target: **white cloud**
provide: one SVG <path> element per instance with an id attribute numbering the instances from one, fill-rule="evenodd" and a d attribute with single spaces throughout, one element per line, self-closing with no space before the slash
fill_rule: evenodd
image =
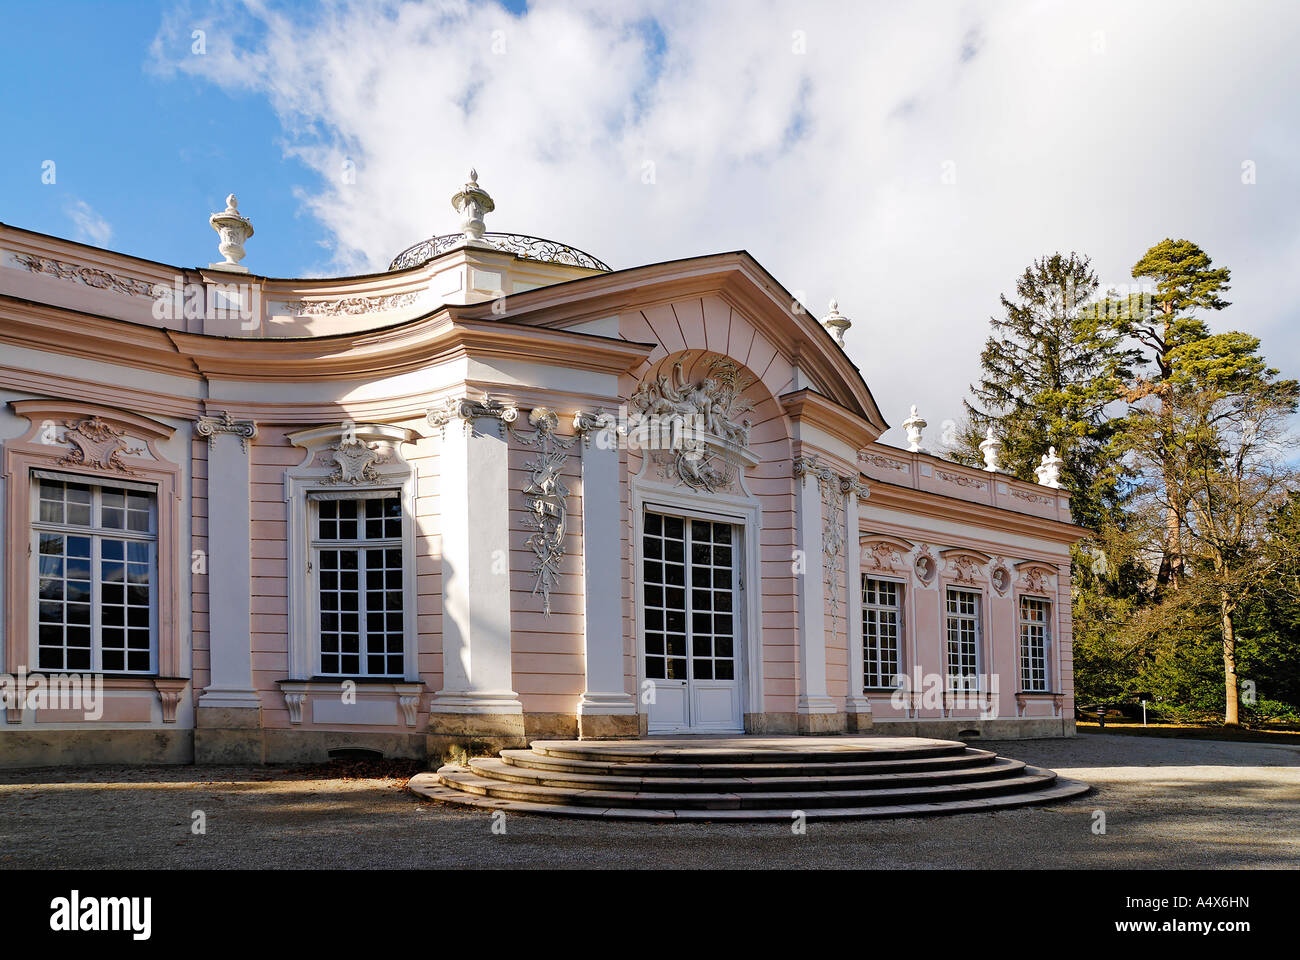
<path id="1" fill-rule="evenodd" d="M 75 229 L 74 238 L 79 241 L 106 248 L 113 235 L 113 230 L 110 224 L 87 203 L 81 200 L 73 200 L 67 206 L 65 213 L 73 223 Z"/>
<path id="2" fill-rule="evenodd" d="M 892 423 L 914 402 L 934 425 L 958 415 L 998 298 L 1033 257 L 1059 249 L 1090 253 L 1104 281 L 1126 282 L 1133 261 L 1164 236 L 1191 238 L 1234 271 L 1233 308 L 1212 321 L 1260 334 L 1272 362 L 1297 375 L 1300 230 L 1296 75 L 1290 69 L 1300 4 L 1194 2 L 848 4 L 741 0 L 703 4 L 542 0 L 518 16 L 488 3 L 334 3 L 309 21 L 252 0 L 242 9 L 170 16 L 154 46 L 157 65 L 265 96 L 282 118 L 289 150 L 322 176 L 324 185 L 300 195 L 329 238 L 336 272 L 382 269 L 396 252 L 423 237 L 456 229 L 448 200 L 473 164 L 498 205 L 488 229 L 540 234 L 573 243 L 618 267 L 744 247 L 819 313 L 832 295 L 855 321 L 848 347 Z M 195 26 L 207 29 L 207 54 L 167 60 L 164 51 L 187 51 Z M 1256 163 L 1257 183 L 1241 183 L 1241 164 Z M 356 163 L 355 184 L 340 176 L 347 159 Z M 654 184 L 642 183 L 646 162 L 654 163 Z"/>

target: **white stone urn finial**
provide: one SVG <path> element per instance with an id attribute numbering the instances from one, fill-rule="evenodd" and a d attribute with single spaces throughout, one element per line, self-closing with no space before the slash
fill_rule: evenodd
<path id="1" fill-rule="evenodd" d="M 245 256 L 244 243 L 253 236 L 254 230 L 250 221 L 239 212 L 237 198 L 233 193 L 226 196 L 226 210 L 209 215 L 209 220 L 211 227 L 219 233 L 219 251 L 224 257 L 223 262 L 210 264 L 211 267 L 239 272 L 248 272 L 238 264 Z"/>
<path id="2" fill-rule="evenodd" d="M 469 241 L 481 240 L 485 231 L 484 215 L 493 211 L 496 207 L 489 194 L 481 188 L 477 182 L 477 171 L 472 167 L 469 172 L 469 179 L 462 189 L 453 196 L 451 202 L 454 209 L 462 215 L 462 230 Z"/>
<path id="3" fill-rule="evenodd" d="M 999 458 L 1004 447 L 1003 443 L 995 437 L 992 426 L 988 426 L 985 439 L 979 444 L 979 448 L 983 455 L 985 462 L 985 470 L 989 472 L 996 472 L 1000 470 Z"/>
<path id="4" fill-rule="evenodd" d="M 1043 455 L 1039 466 L 1034 469 L 1038 484 L 1056 489 L 1060 489 L 1060 469 L 1064 462 L 1056 453 L 1055 447 L 1051 446 L 1048 453 Z"/>
<path id="5" fill-rule="evenodd" d="M 910 452 L 920 452 L 923 431 L 928 424 L 926 420 L 918 415 L 916 405 L 912 405 L 909 416 L 902 424 L 907 434 Z"/>
<path id="6" fill-rule="evenodd" d="M 822 318 L 821 323 L 835 338 L 837 343 L 842 347 L 844 346 L 844 334 L 853 323 L 850 319 L 840 314 L 837 299 L 832 299 L 829 304 L 830 312 L 826 317 Z"/>

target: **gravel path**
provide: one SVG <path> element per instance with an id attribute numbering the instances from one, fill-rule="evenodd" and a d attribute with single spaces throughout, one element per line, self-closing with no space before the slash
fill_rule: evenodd
<path id="1" fill-rule="evenodd" d="M 1072 740 L 983 742 L 978 745 L 1095 785 L 1093 794 L 1054 806 L 940 818 L 810 825 L 801 837 L 783 825 L 593 823 L 516 815 L 507 818 L 505 835 L 493 835 L 491 814 L 419 801 L 394 779 L 321 779 L 293 771 L 249 767 L 89 768 L 0 772 L 0 867 L 295 868 L 653 867 L 814 868 L 1300 868 L 1300 750 L 1295 747 L 1086 734 Z M 206 835 L 190 833 L 195 810 L 206 816 Z M 1096 809 L 1106 813 L 1106 835 L 1091 832 Z"/>

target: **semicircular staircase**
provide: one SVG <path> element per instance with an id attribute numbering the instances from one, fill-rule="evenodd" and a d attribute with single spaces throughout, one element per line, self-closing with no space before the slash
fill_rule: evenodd
<path id="1" fill-rule="evenodd" d="M 617 741 L 535 741 L 529 749 L 506 749 L 498 757 L 470 759 L 467 765 L 450 764 L 412 778 L 409 789 L 429 799 L 488 809 L 575 817 L 635 820 L 758 821 L 790 820 L 797 811 L 817 820 L 905 817 L 994 810 L 1044 803 L 1087 793 L 1090 786 L 960 742 L 906 737 L 794 737 L 670 738 Z"/>

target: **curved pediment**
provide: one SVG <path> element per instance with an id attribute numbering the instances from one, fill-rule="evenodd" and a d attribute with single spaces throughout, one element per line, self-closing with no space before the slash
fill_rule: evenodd
<path id="1" fill-rule="evenodd" d="M 626 340 L 660 345 L 649 359 L 650 364 L 685 350 L 707 350 L 722 354 L 751 369 L 776 398 L 805 388 L 825 397 L 862 420 L 876 437 L 888 427 L 859 371 L 817 318 L 745 251 L 740 251 L 636 267 L 506 296 L 505 313 L 513 322 L 571 329 L 607 330 L 606 321 L 617 316 L 619 335 Z M 492 317 L 492 305 L 483 304 L 456 309 L 463 316 Z"/>

